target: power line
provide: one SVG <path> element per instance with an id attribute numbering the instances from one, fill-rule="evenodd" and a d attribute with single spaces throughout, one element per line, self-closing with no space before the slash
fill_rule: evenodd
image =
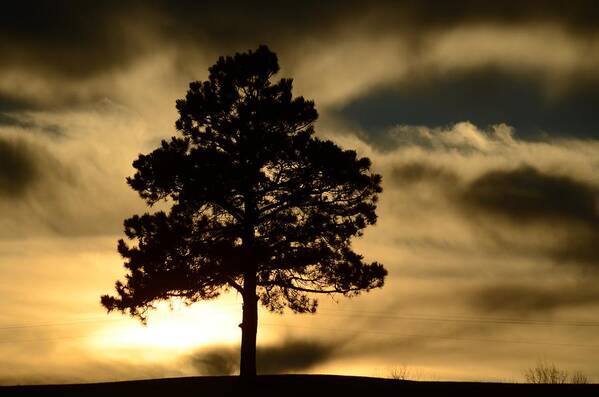
<path id="1" fill-rule="evenodd" d="M 98 318 L 93 318 L 77 320 L 71 320 L 60 322 L 46 322 L 40 323 L 22 324 L 5 326 L 0 328 L 0 330 L 22 329 L 26 328 L 49 327 L 59 326 L 66 325 L 75 325 L 87 323 L 112 322 L 119 321 L 123 321 L 120 319 L 110 318 L 106 318 L 96 317 Z"/>
<path id="2" fill-rule="evenodd" d="M 599 327 L 599 322 L 587 321 L 559 320 L 552 321 L 527 319 L 456 316 L 425 315 L 413 314 L 407 315 L 391 314 L 387 312 L 359 311 L 355 310 L 349 311 L 343 310 L 319 309 L 320 316 L 328 316 L 349 318 L 353 317 L 380 318 L 396 320 L 440 322 L 465 323 L 473 323 L 528 326 L 538 326 Z M 513 340 L 463 338 L 435 335 L 402 333 L 383 331 L 361 330 L 353 330 L 357 333 L 380 334 L 410 337 L 448 339 L 466 341 L 472 341 L 492 343 L 511 343 L 576 347 L 597 348 L 599 346 L 563 343 Z M 0 331 L 43 327 L 66 326 L 103 323 L 122 321 L 122 318 L 107 318 L 103 316 L 62 321 L 12 325 L 0 327 Z M 25 339 L 16 339 L 0 340 L 0 343 L 15 342 L 27 342 L 34 341 L 72 338 L 72 336 L 60 336 L 60 337 Z M 264 323 L 265 326 L 277 326 L 326 330 L 338 332 L 343 330 L 336 328 L 321 328 L 280 324 Z M 233 303 L 225 306 L 236 306 L 239 304 Z M 80 337 L 87 337 L 87 334 Z"/>
<path id="3" fill-rule="evenodd" d="M 511 325 L 549 326 L 589 327 L 599 327 L 599 322 L 587 321 L 577 321 L 559 320 L 555 321 L 543 320 L 499 318 L 470 317 L 460 316 L 443 316 L 421 315 L 397 315 L 378 312 L 370 312 L 348 311 L 338 310 L 320 309 L 318 312 L 324 315 L 346 317 L 352 316 L 393 319 L 420 321 L 447 322 L 485 323 Z"/>
<path id="4" fill-rule="evenodd" d="M 260 326 L 272 327 L 293 328 L 320 330 L 360 334 L 375 334 L 404 337 L 419 338 L 436 339 L 453 340 L 471 342 L 498 343 L 520 344 L 533 345 L 543 345 L 565 347 L 592 348 L 591 349 L 599 348 L 599 345 L 576 344 L 570 343 L 559 343 L 544 341 L 518 340 L 487 338 L 475 338 L 439 335 L 385 331 L 368 330 L 311 326 L 306 326 L 276 323 L 260 323 Z M 17 339 L 8 339 L 0 340 L 0 344 L 7 343 L 36 342 L 63 339 L 69 339 L 84 338 L 90 336 L 90 334 L 84 334 L 82 335 L 67 335 L 43 338 Z"/>
<path id="5" fill-rule="evenodd" d="M 259 325 L 268 326 L 277 326 L 308 329 L 316 329 L 337 332 L 341 331 L 348 332 L 352 332 L 358 334 L 362 334 L 366 333 L 371 334 L 377 334 L 397 336 L 423 338 L 446 339 L 453 340 L 492 343 L 506 343 L 519 344 L 542 345 L 547 345 L 565 347 L 594 348 L 599 348 L 599 345 L 589 345 L 565 343 L 558 343 L 542 341 L 520 340 L 493 339 L 479 338 L 464 338 L 438 335 L 405 333 L 381 331 L 348 329 L 321 327 L 301 326 L 269 323 L 262 323 Z"/>
<path id="6" fill-rule="evenodd" d="M 559 320 L 542 320 L 522 319 L 457 316 L 423 315 L 416 314 L 404 315 L 391 314 L 382 312 L 360 311 L 350 311 L 326 309 L 321 309 L 317 312 L 320 316 L 353 317 L 379 318 L 416 321 L 444 322 L 485 323 L 507 325 L 551 326 L 586 327 L 599 327 L 599 322 L 589 321 Z M 122 318 L 107 318 L 104 316 L 98 316 L 89 318 L 68 320 L 56 322 L 48 322 L 11 325 L 0 327 L 0 330 L 21 329 L 27 328 L 48 327 L 67 325 L 75 325 L 87 323 L 98 323 L 122 321 Z M 230 304 L 226 306 L 237 306 L 237 304 Z"/>
<path id="7" fill-rule="evenodd" d="M 83 323 L 94 323 L 113 322 L 122 321 L 123 319 L 128 317 L 113 318 L 109 318 L 105 315 L 99 316 L 77 319 L 64 320 L 55 322 L 24 323 L 8 325 L 0 327 L 0 331 L 5 330 L 26 328 L 49 327 L 54 326 L 71 325 L 75 325 Z M 220 306 L 238 306 L 238 303 L 232 303 L 230 304 L 223 304 Z"/>
<path id="8" fill-rule="evenodd" d="M 90 334 L 83 334 L 81 335 L 67 335 L 51 337 L 40 338 L 18 339 L 8 339 L 0 340 L 0 344 L 10 343 L 33 342 L 43 342 L 57 340 L 68 339 L 72 339 L 85 338 L 90 336 Z"/>
<path id="9" fill-rule="evenodd" d="M 487 338 L 473 338 L 426 334 L 397 332 L 386 331 L 347 329 L 327 327 L 307 326 L 273 323 L 260 323 L 260 326 L 288 328 L 299 328 L 303 329 L 333 331 L 337 333 L 341 331 L 346 333 L 365 334 L 374 334 L 394 336 L 416 338 L 439 339 L 472 342 L 497 343 L 522 344 L 531 345 L 543 345 L 563 347 L 592 348 L 591 349 L 599 348 L 599 345 L 576 344 L 570 343 L 558 343 L 545 341 L 515 340 Z M 91 334 L 83 334 L 81 335 L 67 335 L 43 338 L 17 339 L 10 339 L 0 340 L 0 344 L 7 343 L 40 342 L 53 340 L 85 338 Z M 102 333 L 105 335 L 108 333 Z"/>

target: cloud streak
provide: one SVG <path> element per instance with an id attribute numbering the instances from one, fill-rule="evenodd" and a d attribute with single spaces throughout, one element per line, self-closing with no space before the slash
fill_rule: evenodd
<path id="1" fill-rule="evenodd" d="M 35 149 L 21 140 L 0 140 L 0 197 L 21 197 L 37 180 L 40 176 L 40 171 L 38 167 Z"/>
<path id="2" fill-rule="evenodd" d="M 568 14 L 553 5 L 536 6 L 534 2 L 502 7 L 484 6 L 472 2 L 458 3 L 449 8 L 434 4 L 434 14 L 425 2 L 381 3 L 366 6 L 357 2 L 332 2 L 315 8 L 312 2 L 297 3 L 290 12 L 289 5 L 231 2 L 224 4 L 200 4 L 185 2 L 175 5 L 165 2 L 121 2 L 109 1 L 98 4 L 87 3 L 75 13 L 67 0 L 48 6 L 41 5 L 35 9 L 17 4 L 9 5 L 0 20 L 0 47 L 6 57 L 0 70 L 6 78 L 0 81 L 0 107 L 30 109 L 65 107 L 91 103 L 107 96 L 134 105 L 127 91 L 130 87 L 121 87 L 119 75 L 126 74 L 131 79 L 144 72 L 144 67 L 162 57 L 168 57 L 169 75 L 179 75 L 184 83 L 199 75 L 217 55 L 254 48 L 258 43 L 267 43 L 282 56 L 285 73 L 296 77 L 300 92 L 315 98 L 321 106 L 339 105 L 384 85 L 403 85 L 416 79 L 450 75 L 487 67 L 497 67 L 510 73 L 545 76 L 543 81 L 550 86 L 569 86 L 581 78 L 595 80 L 599 58 L 593 55 L 598 45 L 591 32 L 596 30 L 592 16 L 597 12 L 585 2 L 570 5 Z"/>
<path id="3" fill-rule="evenodd" d="M 257 369 L 259 374 L 278 374 L 294 372 L 303 372 L 331 360 L 345 343 L 337 341 L 287 339 L 277 344 L 261 345 L 257 346 Z M 190 356 L 189 360 L 193 367 L 205 375 L 228 375 L 237 374 L 239 367 L 239 353 L 237 348 L 221 346 L 200 350 Z"/>

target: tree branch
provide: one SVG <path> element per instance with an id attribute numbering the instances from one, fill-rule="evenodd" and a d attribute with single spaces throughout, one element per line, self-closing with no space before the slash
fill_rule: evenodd
<path id="1" fill-rule="evenodd" d="M 242 286 L 241 286 L 230 277 L 226 276 L 225 279 L 228 284 L 240 293 L 243 293 L 243 289 Z"/>
<path id="2" fill-rule="evenodd" d="M 287 284 L 276 282 L 264 282 L 262 283 L 258 283 L 258 285 L 265 287 L 269 285 L 277 286 L 286 289 L 290 289 L 310 293 L 330 294 L 335 293 L 345 293 L 362 290 L 358 287 L 346 289 L 341 289 L 337 288 L 324 290 L 306 288 L 297 286 L 292 284 Z"/>

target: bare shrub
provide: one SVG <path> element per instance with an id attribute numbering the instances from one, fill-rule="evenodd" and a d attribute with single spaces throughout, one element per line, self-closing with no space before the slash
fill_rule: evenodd
<path id="1" fill-rule="evenodd" d="M 589 384 L 589 379 L 587 375 L 580 371 L 575 371 L 570 374 L 568 371 L 559 368 L 553 363 L 552 363 L 543 360 L 538 362 L 535 366 L 528 369 L 524 372 L 525 379 L 528 383 L 539 384 L 563 384 L 567 383 L 574 384 Z"/>
<path id="2" fill-rule="evenodd" d="M 580 371 L 576 371 L 574 372 L 573 372 L 570 378 L 570 383 L 575 384 L 588 384 L 589 380 L 588 376 Z"/>
<path id="3" fill-rule="evenodd" d="M 390 375 L 391 379 L 398 380 L 407 380 L 410 374 L 410 372 L 407 366 L 403 365 L 396 368 L 392 369 Z"/>
<path id="4" fill-rule="evenodd" d="M 524 374 L 525 378 L 528 383 L 539 384 L 562 384 L 567 383 L 568 377 L 568 372 L 559 368 L 553 363 L 549 363 L 545 361 L 539 361 L 535 366 L 526 370 Z"/>

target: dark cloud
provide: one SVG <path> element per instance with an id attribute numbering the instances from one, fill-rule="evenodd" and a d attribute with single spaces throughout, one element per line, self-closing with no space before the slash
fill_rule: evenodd
<path id="1" fill-rule="evenodd" d="M 528 165 L 522 165 L 513 169 L 499 169 L 486 172 L 470 181 L 465 181 L 455 171 L 425 162 L 409 162 L 393 168 L 390 175 L 393 183 L 398 186 L 407 186 L 417 183 L 427 183 L 443 187 L 445 191 L 445 199 L 450 199 L 468 213 L 477 212 L 495 218 L 500 217 L 515 224 L 534 223 L 545 225 L 553 225 L 566 223 L 585 226 L 599 226 L 599 187 L 592 184 L 569 176 L 548 173 Z"/>
<path id="2" fill-rule="evenodd" d="M 398 25 L 407 25 L 413 28 L 437 29 L 447 27 L 453 27 L 459 24 L 491 22 L 509 24 L 550 22 L 561 24 L 575 31 L 593 31 L 597 29 L 594 19 L 599 13 L 599 8 L 595 2 L 586 0 L 568 2 L 559 0 L 554 1 L 529 0 L 517 2 L 482 2 L 474 0 L 462 0 L 449 3 L 442 3 L 432 0 L 419 1 L 415 0 L 395 1 L 377 2 L 374 7 L 378 8 L 377 16 L 381 17 L 384 22 L 390 23 L 394 21 Z"/>
<path id="3" fill-rule="evenodd" d="M 479 236 L 489 239 L 503 250 L 521 255 L 539 255 L 550 258 L 558 263 L 575 263 L 581 265 L 599 266 L 599 188 L 592 184 L 569 176 L 550 173 L 525 165 L 512 169 L 502 169 L 489 171 L 468 182 L 452 170 L 421 162 L 414 162 L 397 166 L 391 173 L 391 181 L 399 188 L 409 188 L 416 183 L 428 184 L 438 189 L 438 199 L 452 204 L 457 215 L 477 230 Z M 548 236 L 548 231 L 553 231 L 554 243 L 539 246 L 526 244 L 539 236 Z"/>
<path id="4" fill-rule="evenodd" d="M 200 2 L 188 0 L 172 2 L 166 0 L 149 2 L 139 1 L 122 2 L 111 0 L 101 2 L 62 0 L 51 3 L 13 2 L 5 6 L 0 21 L 1 31 L 6 47 L 10 41 L 24 49 L 18 55 L 25 57 L 31 54 L 47 62 L 47 66 L 61 73 L 87 73 L 101 69 L 109 64 L 127 62 L 133 50 L 130 26 L 138 27 L 141 18 L 161 29 L 163 36 L 189 40 L 198 39 L 218 45 L 227 44 L 246 44 L 261 39 L 292 38 L 300 36 L 315 36 L 342 25 L 358 24 L 362 21 L 378 20 L 370 29 L 408 30 L 432 30 L 466 23 L 493 22 L 506 24 L 551 22 L 563 25 L 577 31 L 597 30 L 596 21 L 599 11 L 595 1 L 548 2 L 530 1 L 502 4 L 488 3 L 466 0 L 444 4 L 433 1 L 382 1 L 366 4 L 359 1 L 327 1 L 280 2 L 258 1 L 249 3 L 242 1 Z"/>
<path id="5" fill-rule="evenodd" d="M 139 53 L 131 42 L 130 35 L 127 31 L 127 23 L 133 24 L 143 10 L 137 10 L 133 4 L 127 5 L 115 1 L 97 2 L 88 1 L 78 2 L 63 0 L 50 3 L 28 2 L 15 2 L 4 7 L 0 19 L 0 48 L 3 54 L 3 66 L 19 66 L 71 79 L 108 71 L 107 69 L 133 61 Z"/>
<path id="6" fill-rule="evenodd" d="M 321 3 L 313 2 L 287 3 L 228 1 L 223 2 L 169 1 L 156 1 L 152 2 L 136 1 L 123 2 L 110 0 L 101 2 L 62 0 L 50 3 L 14 2 L 4 8 L 0 18 L 0 48 L 4 56 L 4 66 L 20 66 L 69 80 L 85 78 L 129 65 L 145 55 L 151 54 L 167 45 L 183 48 L 190 45 L 196 49 L 208 51 L 215 48 L 220 52 L 240 51 L 255 47 L 262 42 L 281 45 L 298 37 L 314 36 L 333 27 L 357 6 L 340 2 Z"/>
<path id="7" fill-rule="evenodd" d="M 295 50 L 301 43 L 335 35 L 340 31 L 360 31 L 364 36 L 382 34 L 407 38 L 413 48 L 418 48 L 422 37 L 466 24 L 534 25 L 550 23 L 586 36 L 597 30 L 598 6 L 592 1 L 548 2 L 527 1 L 507 4 L 484 3 L 465 0 L 447 5 L 432 1 L 385 1 L 367 4 L 357 1 L 252 2 L 236 1 L 212 2 L 182 1 L 173 2 L 164 0 L 149 2 L 138 0 L 125 2 L 113 0 L 98 2 L 61 0 L 50 3 L 14 2 L 4 5 L 0 18 L 0 50 L 4 56 L 0 72 L 21 72 L 31 75 L 33 81 L 53 81 L 53 90 L 61 90 L 61 82 L 82 83 L 93 77 L 106 76 L 115 71 L 120 71 L 166 48 L 175 50 L 178 64 L 185 65 L 198 53 L 212 56 L 255 48 L 259 43 L 266 43 L 279 53 L 291 54 L 290 61 L 302 58 Z M 40 104 L 40 98 L 16 98 L 12 101 L 31 102 L 31 106 L 56 106 L 56 101 L 68 102 L 78 99 L 50 95 L 53 99 Z M 111 95 L 108 88 L 96 87 L 97 96 Z"/>
<path id="8" fill-rule="evenodd" d="M 197 352 L 192 355 L 189 360 L 192 366 L 196 369 L 203 375 L 213 376 L 224 375 L 231 375 L 238 371 L 239 363 L 238 351 L 231 347 L 220 346 L 222 347 L 217 347 L 207 348 Z"/>
<path id="9" fill-rule="evenodd" d="M 520 315 L 531 315 L 555 312 L 561 309 L 570 308 L 579 308 L 583 306 L 596 306 L 599 302 L 599 289 L 596 282 L 586 282 L 578 283 L 561 283 L 557 285 L 540 285 L 521 283 L 508 283 L 481 287 L 477 288 L 466 295 L 468 304 L 481 312 L 490 313 L 510 313 Z"/>
<path id="10" fill-rule="evenodd" d="M 266 43 L 281 56 L 281 64 L 295 75 L 303 75 L 311 63 L 306 57 L 320 57 L 312 63 L 316 64 L 330 56 L 335 58 L 336 41 L 346 44 L 358 38 L 373 40 L 393 38 L 399 48 L 407 47 L 405 59 L 396 59 L 398 70 L 410 66 L 409 80 L 418 81 L 419 61 L 424 59 L 443 32 L 462 26 L 538 26 L 546 23 L 573 34 L 566 41 L 591 41 L 597 28 L 597 6 L 591 1 L 509 4 L 484 4 L 473 1 L 452 2 L 450 6 L 431 1 L 387 1 L 365 4 L 357 1 L 305 2 L 268 2 L 126 1 L 109 0 L 100 2 L 59 0 L 51 3 L 12 2 L 4 6 L 0 18 L 0 78 L 19 82 L 0 86 L 0 111 L 43 109 L 67 109 L 96 102 L 105 96 L 125 103 L 129 106 L 143 108 L 144 101 L 138 101 L 131 93 L 140 88 L 123 86 L 126 73 L 129 82 L 143 77 L 142 66 L 164 61 L 157 70 L 170 72 L 169 77 L 159 77 L 187 80 L 206 75 L 204 62 L 222 55 L 254 48 L 261 43 Z M 509 76 L 492 81 L 484 76 L 449 77 L 423 67 L 421 82 L 397 91 L 368 94 L 339 110 L 342 115 L 363 126 L 374 142 L 385 142 L 381 133 L 388 125 L 409 124 L 443 125 L 457 121 L 470 120 L 482 126 L 503 121 L 515 126 L 525 134 L 536 137 L 545 133 L 595 137 L 599 127 L 594 111 L 599 103 L 598 95 L 591 89 L 579 91 L 557 102 L 546 102 L 539 84 Z M 582 77 L 569 73 L 566 84 L 587 87 Z M 374 74 L 360 78 L 367 86 L 371 78 L 381 83 Z M 439 81 L 430 81 L 431 75 L 439 75 Z M 343 84 L 335 84 L 325 90 L 334 90 Z M 302 77 L 302 84 L 311 79 Z M 384 76 L 393 80 L 399 76 Z M 386 54 L 377 53 L 383 60 Z M 132 75 L 141 69 L 139 76 Z"/>
<path id="11" fill-rule="evenodd" d="M 458 180 L 458 176 L 453 172 L 444 168 L 425 163 L 411 162 L 394 168 L 391 172 L 390 178 L 401 187 L 402 186 L 416 184 L 422 182 L 429 183 L 432 181 L 442 184 L 449 184 L 453 187 Z"/>
<path id="12" fill-rule="evenodd" d="M 365 130 L 367 140 L 382 147 L 389 143 L 388 128 L 398 125 L 415 125 L 444 126 L 467 120 L 478 126 L 488 126 L 503 123 L 510 125 L 517 129 L 521 138 L 530 139 L 542 139 L 547 136 L 571 136 L 585 138 L 599 138 L 599 120 L 596 116 L 596 110 L 599 106 L 599 84 L 595 81 L 580 81 L 558 96 L 547 95 L 547 82 L 538 80 L 538 76 L 487 70 L 470 70 L 466 73 L 433 77 L 429 75 L 421 78 L 415 76 L 407 83 L 400 86 L 371 92 L 349 103 L 339 110 L 341 115 Z"/>
<path id="13" fill-rule="evenodd" d="M 14 239 L 44 235 L 57 235 L 75 237 L 110 234 L 120 232 L 123 220 L 135 207 L 120 190 L 115 194 L 113 181 L 102 179 L 100 185 L 96 187 L 96 182 L 86 179 L 81 169 L 85 164 L 62 160 L 43 144 L 50 138 L 40 135 L 26 138 L 0 136 L 0 218 L 2 225 L 0 229 L 0 240 L 7 238 Z M 106 203 L 97 200 L 99 192 L 111 192 L 101 193 L 111 197 L 110 203 Z M 57 144 L 65 143 L 60 140 Z"/>
<path id="14" fill-rule="evenodd" d="M 23 195 L 30 187 L 34 185 L 41 176 L 41 172 L 38 166 L 37 159 L 38 155 L 35 149 L 29 144 L 22 140 L 12 139 L 0 139 L 0 197 L 9 198 L 17 198 Z"/>
<path id="15" fill-rule="evenodd" d="M 489 216 L 493 219 L 499 217 L 509 221 L 516 229 L 528 225 L 535 226 L 528 232 L 538 234 L 552 230 L 560 237 L 558 243 L 542 249 L 558 263 L 571 262 L 588 265 L 599 266 L 599 198 L 597 186 L 566 176 L 548 174 L 526 166 L 514 170 L 502 171 L 492 171 L 481 176 L 469 184 L 461 193 L 461 204 L 467 212 L 476 211 L 483 216 Z M 499 237 L 499 241 L 504 244 L 510 239 Z"/>
<path id="16" fill-rule="evenodd" d="M 434 0 L 419 1 L 411 0 L 395 1 L 389 0 L 366 4 L 358 0 L 321 2 L 313 0 L 298 3 L 258 1 L 249 4 L 242 1 L 226 1 L 217 3 L 203 4 L 192 1 L 184 1 L 175 3 L 159 2 L 159 8 L 163 13 L 177 16 L 180 21 L 190 22 L 197 14 L 188 11 L 204 12 L 207 23 L 198 29 L 213 29 L 218 24 L 215 19 L 226 22 L 218 32 L 241 38 L 248 28 L 252 26 L 251 33 L 263 32 L 269 29 L 294 35 L 307 34 L 315 29 L 321 31 L 339 24 L 357 23 L 370 17 L 376 17 L 381 23 L 372 25 L 374 29 L 392 29 L 396 31 L 403 28 L 410 29 L 434 29 L 472 22 L 525 23 L 548 21 L 565 25 L 574 30 L 596 30 L 595 16 L 599 15 L 599 10 L 595 2 L 589 1 L 570 1 L 565 8 L 565 2 L 549 2 L 525 1 L 504 4 L 484 3 L 472 0 L 458 1 L 451 4 L 440 4 Z M 228 19 L 236 23 L 226 24 Z"/>
<path id="17" fill-rule="evenodd" d="M 505 260 L 505 269 L 512 269 L 513 262 L 529 264 L 519 269 L 520 278 L 507 279 L 500 277 L 491 281 L 478 282 L 465 289 L 461 295 L 465 304 L 480 313 L 518 316 L 524 318 L 550 315 L 574 309 L 595 308 L 599 303 L 599 289 L 597 283 L 599 260 L 599 191 L 596 185 L 562 173 L 545 171 L 525 165 L 514 168 L 490 170 L 472 179 L 464 178 L 455 170 L 427 162 L 410 162 L 397 166 L 391 171 L 389 180 L 399 189 L 404 189 L 409 197 L 416 197 L 415 191 L 420 185 L 431 186 L 435 199 L 450 204 L 442 209 L 454 208 L 450 216 L 456 217 L 474 230 L 475 242 L 472 252 L 462 252 L 443 247 L 443 252 L 475 257 L 477 252 L 485 251 Z"/>
<path id="18" fill-rule="evenodd" d="M 288 339 L 279 344 L 262 346 L 257 346 L 257 367 L 259 373 L 266 374 L 288 373 L 306 370 L 330 360 L 343 344 L 342 342 L 331 342 L 311 340 Z M 206 375 L 229 375 L 238 372 L 239 350 L 231 347 L 222 346 L 202 350 L 195 353 L 190 357 L 190 362 L 197 370 Z"/>
<path id="19" fill-rule="evenodd" d="M 15 127 L 28 131 L 39 131 L 50 135 L 59 136 L 63 135 L 63 129 L 59 125 L 53 124 L 46 124 L 40 123 L 35 121 L 30 118 L 19 115 L 15 115 L 4 113 L 0 113 L 0 127 L 4 126 Z"/>
<path id="20" fill-rule="evenodd" d="M 299 371 L 305 370 L 327 361 L 331 358 L 334 353 L 339 347 L 337 344 L 314 340 L 310 341 L 290 340 L 279 346 L 265 346 L 260 348 L 257 353 L 257 364 L 261 373 L 275 373 Z"/>
<path id="21" fill-rule="evenodd" d="M 463 204 L 469 208 L 475 209 L 506 218 L 515 223 L 536 222 L 548 225 L 565 222 L 599 227 L 599 216 L 597 212 L 599 192 L 597 187 L 567 176 L 555 175 L 544 173 L 530 166 L 524 166 L 513 170 L 499 170 L 486 173 L 471 182 L 464 190 L 461 195 Z"/>
<path id="22" fill-rule="evenodd" d="M 19 97 L 13 93 L 5 92 L 0 92 L 0 112 L 5 113 L 9 113 L 22 110 L 35 110 L 35 104 L 30 100 L 24 99 Z M 1 67 L 0 69 L 0 77 L 1 75 Z"/>

